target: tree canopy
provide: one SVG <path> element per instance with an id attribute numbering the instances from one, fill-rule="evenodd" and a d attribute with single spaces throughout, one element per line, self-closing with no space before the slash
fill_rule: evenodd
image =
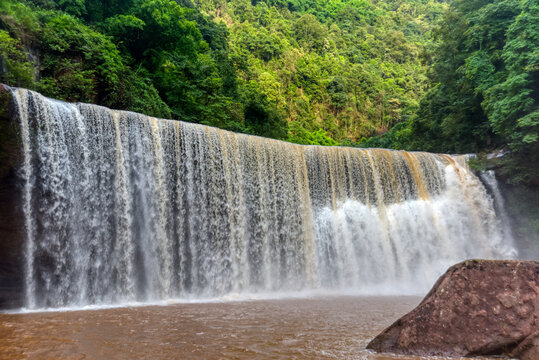
<path id="1" fill-rule="evenodd" d="M 395 127 L 382 136 L 363 140 L 362 146 L 382 146 L 414 150 L 466 153 L 504 149 L 511 154 L 499 160 L 501 173 L 505 173 L 512 182 L 539 186 L 539 117 L 538 107 L 539 59 L 539 2 L 535 0 L 454 0 L 434 30 L 434 47 L 427 53 L 431 63 L 429 74 L 430 90 L 423 96 L 417 113 L 407 122 Z"/>
<path id="2" fill-rule="evenodd" d="M 70 101 L 82 101 L 145 113 L 149 115 L 202 123 L 236 131 L 272 137 L 300 143 L 351 144 L 362 138 L 379 134 L 414 115 L 427 86 L 426 67 L 420 56 L 432 42 L 431 29 L 446 6 L 442 0 L 357 0 L 299 1 L 269 0 L 263 1 L 233 0 L 229 1 L 195 0 L 0 0 L 0 35 L 2 39 L 0 81 L 37 90 L 49 96 Z"/>

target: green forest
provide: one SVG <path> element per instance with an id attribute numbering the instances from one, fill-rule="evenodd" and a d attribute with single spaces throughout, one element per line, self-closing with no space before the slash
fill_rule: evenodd
<path id="1" fill-rule="evenodd" d="M 26 1 L 0 0 L 3 69 L 2 82 L 38 90 L 48 96 L 65 100 L 96 103 L 114 108 L 131 110 L 155 116 L 192 122 L 304 144 L 336 145 L 357 143 L 361 139 L 380 134 L 415 115 L 428 84 L 424 50 L 432 44 L 432 28 L 447 7 L 445 3 L 431 0 L 393 1 L 354 0 L 308 1 L 290 1 L 136 0 L 44 0 Z"/>
<path id="2" fill-rule="evenodd" d="M 31 88 L 53 98 L 76 102 L 87 102 L 144 113 L 153 116 L 198 123 L 303 144 L 360 146 L 452 153 L 479 153 L 475 166 L 484 167 L 482 154 L 500 149 L 506 154 L 496 164 L 512 183 L 537 187 L 539 180 L 539 119 L 537 101 L 539 58 L 539 4 L 537 0 L 264 0 L 0 0 L 0 81 L 9 85 Z"/>

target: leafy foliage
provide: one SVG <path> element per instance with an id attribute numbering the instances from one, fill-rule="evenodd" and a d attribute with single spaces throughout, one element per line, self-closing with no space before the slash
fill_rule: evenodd
<path id="1" fill-rule="evenodd" d="M 0 29 L 0 81 L 4 83 L 11 83 L 20 86 L 31 86 L 32 82 L 32 68 L 23 51 L 21 51 L 20 42 L 10 36 L 8 32 Z"/>
<path id="2" fill-rule="evenodd" d="M 388 147 L 445 152 L 476 152 L 505 147 L 512 153 L 498 161 L 501 168 L 499 173 L 506 176 L 510 182 L 527 184 L 535 187 L 539 186 L 539 119 L 537 86 L 539 79 L 539 3 L 535 0 L 498 0 L 494 1 L 474 0 L 455 0 L 434 32 L 437 43 L 428 56 L 433 60 L 429 77 L 433 86 L 423 98 L 417 116 L 404 125 L 397 127 L 380 137 L 363 141 L 360 145 L 367 146 L 378 143 Z"/>
<path id="3" fill-rule="evenodd" d="M 207 124 L 228 129 L 303 143 L 334 145 L 341 143 L 352 143 L 360 138 L 380 133 L 413 115 L 426 86 L 426 67 L 421 63 L 419 54 L 430 44 L 430 30 L 445 5 L 435 0 L 330 0 L 326 2 L 273 0 L 259 1 L 237 0 L 224 1 L 196 0 L 0 0 L 0 26 L 3 43 L 1 58 L 10 64 L 1 81 L 37 89 L 49 96 L 72 101 L 84 101 L 166 117 Z"/>

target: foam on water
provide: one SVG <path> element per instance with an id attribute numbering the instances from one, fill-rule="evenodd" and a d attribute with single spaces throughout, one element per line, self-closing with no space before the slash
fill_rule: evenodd
<path id="1" fill-rule="evenodd" d="M 298 299 L 298 300 L 309 299 L 317 299 L 349 297 L 366 298 L 385 296 L 419 296 L 424 294 L 411 291 L 409 287 L 394 287 L 381 284 L 367 287 L 360 289 L 339 289 L 337 290 L 320 288 L 316 289 L 295 291 L 263 292 L 250 293 L 246 292 L 238 293 L 231 293 L 216 297 L 199 298 L 186 296 L 188 297 L 164 299 L 156 301 L 135 301 L 119 303 L 78 305 L 61 307 L 27 308 L 25 307 L 18 309 L 0 311 L 0 313 L 7 314 L 30 314 L 37 313 L 87 311 L 95 311 L 111 309 L 177 305 L 186 304 L 201 304 L 224 303 L 274 300 L 272 301 Z"/>

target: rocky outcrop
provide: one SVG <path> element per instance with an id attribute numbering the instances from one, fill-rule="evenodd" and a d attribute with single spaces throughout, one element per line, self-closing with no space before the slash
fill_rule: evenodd
<path id="1" fill-rule="evenodd" d="M 20 203 L 21 195 L 20 181 L 17 181 L 17 170 L 21 161 L 19 127 L 10 112 L 14 111 L 11 93 L 8 88 L 0 83 L 0 309 L 18 307 L 22 305 L 23 271 L 22 262 L 24 231 L 24 220 Z"/>
<path id="2" fill-rule="evenodd" d="M 451 267 L 436 283 L 429 293 L 417 307 L 390 326 L 369 343 L 367 348 L 380 352 L 426 356 L 456 356 L 509 355 L 526 360 L 539 359 L 539 262 L 531 261 L 517 261 L 469 260 Z"/>
<path id="3" fill-rule="evenodd" d="M 539 331 L 535 331 L 532 335 L 529 336 L 516 347 L 511 354 L 512 357 L 520 358 L 522 360 L 539 360 Z"/>

